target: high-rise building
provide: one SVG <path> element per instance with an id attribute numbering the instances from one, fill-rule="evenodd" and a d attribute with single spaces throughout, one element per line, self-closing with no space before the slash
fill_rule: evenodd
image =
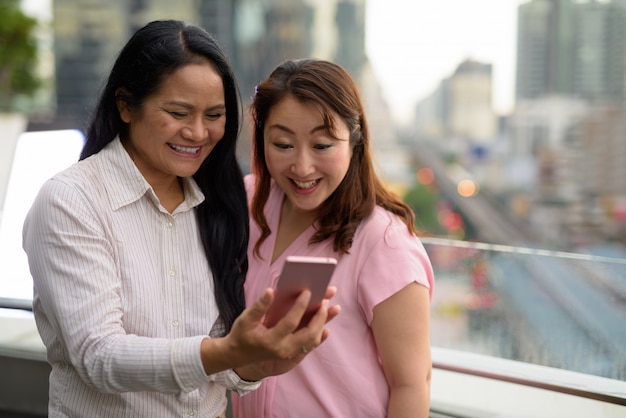
<path id="1" fill-rule="evenodd" d="M 164 0 L 54 0 L 53 7 L 56 101 L 57 102 L 55 127 L 85 129 L 96 99 L 117 54 L 132 33 L 151 20 L 167 18 L 180 19 L 201 25 L 214 34 L 220 43 L 227 50 L 232 48 L 232 2 L 228 0 L 178 0 L 174 2 Z"/>
<path id="2" fill-rule="evenodd" d="M 359 81 L 365 61 L 365 0 L 238 0 L 235 13 L 235 33 L 236 51 L 234 55 L 234 63 L 244 100 L 253 93 L 255 85 L 269 74 L 276 65 L 286 59 L 311 57 L 332 60 L 345 67 Z"/>
<path id="3" fill-rule="evenodd" d="M 576 8 L 575 23 L 578 29 L 575 33 L 574 44 L 575 60 L 573 89 L 575 94 L 584 99 L 595 101 L 608 101 L 620 103 L 625 99 L 626 65 L 626 6 L 615 3 L 601 3 L 597 1 L 591 1 L 578 4 Z"/>
<path id="4" fill-rule="evenodd" d="M 610 101 L 620 103 L 626 99 L 626 7 L 625 2 L 589 0 L 584 1 L 564 0 L 532 0 L 519 6 L 518 13 L 518 33 L 516 95 L 517 101 L 539 98 L 552 95 L 568 96 L 595 102 Z"/>
<path id="5" fill-rule="evenodd" d="M 492 65 L 471 60 L 466 60 L 458 66 L 453 75 L 449 80 L 449 111 L 447 125 L 451 136 L 461 136 L 477 143 L 491 142 L 496 137 L 497 129 L 496 118 L 492 104 Z"/>
<path id="6" fill-rule="evenodd" d="M 518 29 L 516 91 L 516 100 L 531 99 L 549 95 L 570 93 L 573 77 L 573 9 L 573 4 L 571 0 L 533 0 L 518 7 Z"/>
<path id="7" fill-rule="evenodd" d="M 361 81 L 362 72 L 366 61 L 365 50 L 365 0 L 351 0 L 353 1 L 342 0 L 337 3 L 335 24 L 337 28 L 337 37 L 343 41 L 337 43 L 338 47 L 335 54 L 332 59 L 346 68 L 357 80 Z"/>
<path id="8" fill-rule="evenodd" d="M 492 65 L 468 59 L 460 63 L 452 75 L 443 80 L 435 92 L 416 106 L 416 118 L 419 122 L 418 136 L 425 138 L 445 137 L 449 139 L 456 138 L 462 139 L 467 144 L 483 145 L 494 140 L 497 135 L 497 120 L 492 104 Z"/>
<path id="9" fill-rule="evenodd" d="M 233 55 L 233 62 L 244 101 L 248 99 L 254 92 L 254 88 L 259 81 L 268 76 L 271 70 L 279 63 L 288 58 L 296 58 L 308 56 L 312 49 L 312 39 L 310 35 L 314 16 L 313 9 L 302 0 L 239 0 L 236 7 L 234 31 L 235 47 Z"/>

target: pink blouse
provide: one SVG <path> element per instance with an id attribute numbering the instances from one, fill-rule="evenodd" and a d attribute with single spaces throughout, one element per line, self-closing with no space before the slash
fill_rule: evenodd
<path id="1" fill-rule="evenodd" d="M 288 373 L 266 379 L 259 389 L 244 396 L 233 395 L 234 418 L 265 417 L 287 418 L 326 417 L 386 417 L 389 391 L 379 360 L 371 327 L 374 307 L 412 282 L 417 282 L 433 291 L 433 271 L 427 254 L 419 239 L 411 234 L 399 218 L 377 206 L 371 216 L 358 228 L 349 254 L 339 255 L 332 250 L 332 239 L 313 245 L 307 244 L 315 230 L 311 225 L 271 264 L 271 260 L 276 234 L 270 235 L 260 248 L 261 259 L 254 256 L 252 250 L 260 235 L 260 228 L 250 219 L 249 269 L 245 285 L 246 300 L 249 305 L 268 287 L 274 287 L 287 254 L 338 258 L 338 263 L 331 282 L 339 291 L 330 303 L 341 305 L 341 314 L 328 324 L 331 337 L 309 354 L 301 364 Z M 276 232 L 284 192 L 273 182 L 265 213 L 271 230 Z M 245 177 L 248 199 L 252 197 L 254 176 L 250 175 Z"/>

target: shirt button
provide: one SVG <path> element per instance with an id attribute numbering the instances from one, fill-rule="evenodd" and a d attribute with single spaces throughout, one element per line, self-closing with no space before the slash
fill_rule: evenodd
<path id="1" fill-rule="evenodd" d="M 173 320 L 172 322 L 172 326 L 176 327 L 179 326 L 179 321 L 177 320 Z"/>
<path id="2" fill-rule="evenodd" d="M 167 228 L 171 228 L 173 227 L 173 223 L 170 221 L 166 221 L 165 225 Z"/>
<path id="3" fill-rule="evenodd" d="M 172 269 L 168 271 L 169 276 L 173 277 L 174 276 L 176 275 L 176 271 L 173 269 Z"/>
<path id="4" fill-rule="evenodd" d="M 188 414 L 189 417 L 192 417 L 196 415 L 196 412 L 192 410 L 193 411 L 189 411 Z"/>

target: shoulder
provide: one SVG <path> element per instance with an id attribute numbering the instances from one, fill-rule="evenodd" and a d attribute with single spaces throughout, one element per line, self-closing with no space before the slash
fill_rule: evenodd
<path id="1" fill-rule="evenodd" d="M 415 235 L 411 233 L 407 227 L 400 218 L 380 206 L 376 206 L 371 215 L 361 223 L 355 235 L 355 240 L 364 241 L 375 243 L 389 236 L 401 236 L 407 239 L 418 239 Z"/>
<path id="2" fill-rule="evenodd" d="M 98 161 L 97 154 L 84 160 L 75 163 L 66 169 L 56 174 L 49 181 L 49 183 L 59 183 L 68 188 L 87 191 L 97 189 L 99 184 L 102 184 L 105 177 L 100 168 L 97 162 Z"/>
<path id="3" fill-rule="evenodd" d="M 68 168 L 58 173 L 42 184 L 26 216 L 23 228 L 24 235 L 29 234 L 41 235 L 46 231 L 50 232 L 60 229 L 75 228 L 79 226 L 94 225 L 105 205 L 105 194 L 101 189 L 94 187 L 93 182 L 98 176 L 89 175 L 90 171 L 85 168 L 92 164 L 86 160 L 74 164 Z"/>
<path id="4" fill-rule="evenodd" d="M 372 260 L 382 257 L 387 259 L 389 262 L 396 257 L 406 258 L 416 256 L 419 258 L 427 258 L 423 245 L 418 237 L 410 231 L 404 222 L 398 216 L 378 206 L 366 220 L 365 219 L 356 231 L 351 252 L 360 253 Z"/>
<path id="5" fill-rule="evenodd" d="M 92 158 L 86 160 L 80 161 L 73 164 L 64 170 L 57 173 L 48 180 L 42 185 L 42 190 L 49 188 L 61 187 L 62 188 L 77 189 L 86 188 L 84 187 L 98 177 L 91 174 L 94 170 Z"/>
<path id="6" fill-rule="evenodd" d="M 91 157 L 85 160 L 74 163 L 69 167 L 53 176 L 42 184 L 31 207 L 31 211 L 41 210 L 48 213 L 55 211 L 61 211 L 68 210 L 78 216 L 79 208 L 108 206 L 104 201 L 107 195 L 106 188 L 103 182 L 103 175 L 98 169 L 93 158 Z"/>
<path id="7" fill-rule="evenodd" d="M 377 206 L 371 216 L 363 222 L 355 237 L 353 246 L 355 250 L 361 253 L 362 261 L 364 265 L 363 269 L 377 278 L 386 277 L 390 283 L 395 283 L 396 278 L 400 284 L 405 284 L 414 281 L 430 289 L 432 294 L 433 280 L 433 272 L 429 257 L 420 239 L 410 231 L 401 219 L 392 213 L 382 208 Z"/>

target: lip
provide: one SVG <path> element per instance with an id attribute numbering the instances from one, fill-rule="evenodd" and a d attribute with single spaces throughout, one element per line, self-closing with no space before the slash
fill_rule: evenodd
<path id="1" fill-rule="evenodd" d="M 309 194 L 314 192 L 319 186 L 321 182 L 321 179 L 306 180 L 306 181 L 299 180 L 295 180 L 290 177 L 290 182 L 292 185 L 295 192 L 299 194 Z M 307 184 L 311 184 L 311 187 L 300 187 Z"/>
<path id="2" fill-rule="evenodd" d="M 186 158 L 195 158 L 199 156 L 202 150 L 202 146 L 184 146 L 171 143 L 167 143 L 168 146 L 172 152 L 181 157 Z"/>

